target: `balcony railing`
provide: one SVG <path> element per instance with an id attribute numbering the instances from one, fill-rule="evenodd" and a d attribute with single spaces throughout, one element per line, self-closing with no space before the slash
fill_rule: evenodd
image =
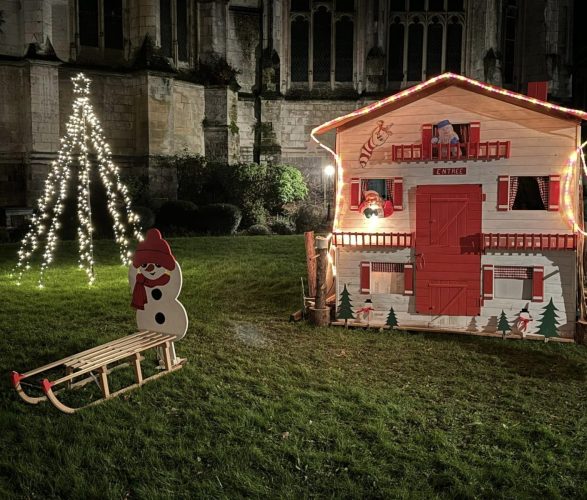
<path id="1" fill-rule="evenodd" d="M 348 246 L 370 247 L 407 248 L 412 246 L 414 238 L 412 233 L 373 233 L 351 232 L 335 232 L 332 237 L 335 245 L 343 247 Z"/>
<path id="2" fill-rule="evenodd" d="M 487 141 L 483 142 L 452 144 L 414 144 L 392 145 L 392 160 L 397 162 L 416 161 L 439 161 L 476 160 L 490 160 L 510 157 L 510 141 Z"/>
<path id="3" fill-rule="evenodd" d="M 524 234 L 514 233 L 484 233 L 482 240 L 482 250 L 493 249 L 530 250 L 575 250 L 577 247 L 577 234 L 536 234 L 528 233 Z"/>

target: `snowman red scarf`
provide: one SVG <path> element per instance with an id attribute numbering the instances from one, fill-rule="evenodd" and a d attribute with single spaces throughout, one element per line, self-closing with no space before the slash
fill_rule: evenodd
<path id="1" fill-rule="evenodd" d="M 146 278 L 143 274 L 137 272 L 136 281 L 134 286 L 131 305 L 136 309 L 144 310 L 144 306 L 147 302 L 146 286 L 150 288 L 167 284 L 170 279 L 170 274 L 165 274 L 154 280 Z"/>

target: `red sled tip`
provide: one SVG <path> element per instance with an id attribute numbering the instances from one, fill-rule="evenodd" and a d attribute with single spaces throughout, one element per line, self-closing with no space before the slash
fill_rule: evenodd
<path id="1" fill-rule="evenodd" d="M 53 384 L 48 379 L 44 379 L 41 384 L 44 392 L 46 395 L 51 388 L 52 388 Z"/>
<path id="2" fill-rule="evenodd" d="M 10 375 L 12 384 L 15 388 L 18 386 L 23 377 L 22 375 L 15 371 L 12 371 Z"/>

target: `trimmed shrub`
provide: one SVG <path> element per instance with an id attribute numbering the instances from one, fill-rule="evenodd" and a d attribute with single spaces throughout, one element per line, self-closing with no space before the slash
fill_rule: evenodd
<path id="1" fill-rule="evenodd" d="M 235 233 L 241 221 L 242 217 L 240 209 L 234 205 L 223 203 L 217 203 L 204 206 L 199 211 L 197 222 L 197 228 L 203 232 L 215 235 L 229 235 Z"/>
<path id="2" fill-rule="evenodd" d="M 248 236 L 249 235 L 268 235 L 272 234 L 270 229 L 266 226 L 262 224 L 256 224 L 251 226 L 250 226 L 247 231 Z"/>
<path id="3" fill-rule="evenodd" d="M 275 234 L 284 235 L 289 235 L 294 234 L 295 230 L 295 224 L 291 220 L 283 218 L 284 219 L 278 219 L 274 221 L 270 224 L 270 228 Z"/>
<path id="4" fill-rule="evenodd" d="M 132 210 L 135 214 L 139 216 L 140 220 L 139 224 L 142 230 L 144 231 L 151 228 L 155 225 L 155 215 L 153 211 L 149 208 L 144 206 L 132 206 Z"/>
<path id="5" fill-rule="evenodd" d="M 323 207 L 315 205 L 302 205 L 298 210 L 295 221 L 296 232 L 301 233 L 308 231 L 314 231 L 322 229 L 325 223 L 327 214 L 325 209 Z"/>
<path id="6" fill-rule="evenodd" d="M 265 198 L 266 208 L 272 213 L 281 213 L 284 206 L 304 200 L 308 194 L 308 187 L 300 170 L 293 166 L 287 165 L 271 165 L 268 170 L 268 182 Z"/>
<path id="7" fill-rule="evenodd" d="M 162 229 L 167 229 L 174 227 L 185 229 L 194 229 L 194 222 L 197 218 L 198 208 L 194 203 L 187 201 L 179 200 L 177 201 L 168 201 L 162 205 L 156 218 L 157 226 Z"/>

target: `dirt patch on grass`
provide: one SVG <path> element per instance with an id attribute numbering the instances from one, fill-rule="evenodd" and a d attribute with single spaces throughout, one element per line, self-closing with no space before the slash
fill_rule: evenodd
<path id="1" fill-rule="evenodd" d="M 260 327 L 250 322 L 240 322 L 234 324 L 233 327 L 235 338 L 247 346 L 261 349 L 269 347 L 271 345 L 272 341 L 268 338 Z"/>

